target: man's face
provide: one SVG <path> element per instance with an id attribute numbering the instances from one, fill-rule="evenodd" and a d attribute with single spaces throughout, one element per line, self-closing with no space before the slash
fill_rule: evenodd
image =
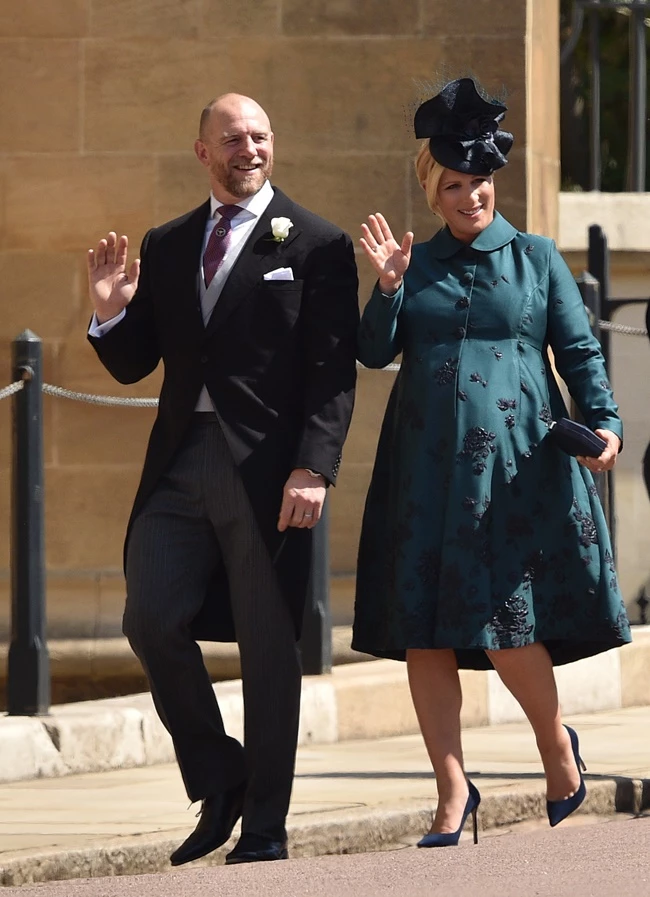
<path id="1" fill-rule="evenodd" d="M 268 117 L 256 103 L 243 97 L 227 97 L 217 103 L 211 111 L 200 136 L 195 145 L 195 152 L 200 162 L 209 170 L 212 190 L 217 200 L 232 203 L 257 193 L 271 173 L 273 165 L 273 135 Z"/>

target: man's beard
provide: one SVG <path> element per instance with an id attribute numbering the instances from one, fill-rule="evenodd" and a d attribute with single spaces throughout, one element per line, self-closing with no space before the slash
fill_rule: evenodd
<path id="1" fill-rule="evenodd" d="M 214 176 L 230 195 L 240 198 L 245 198 L 253 195 L 259 191 L 267 179 L 271 176 L 273 165 L 273 159 L 268 159 L 262 166 L 250 171 L 245 177 L 238 176 L 228 167 L 221 165 L 214 165 L 212 171 Z"/>

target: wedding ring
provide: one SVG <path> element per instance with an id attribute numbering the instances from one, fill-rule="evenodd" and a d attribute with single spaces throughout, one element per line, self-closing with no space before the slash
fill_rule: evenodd
<path id="1" fill-rule="evenodd" d="M 304 516 L 305 518 L 309 518 L 313 517 L 313 514 L 311 513 L 305 513 Z"/>

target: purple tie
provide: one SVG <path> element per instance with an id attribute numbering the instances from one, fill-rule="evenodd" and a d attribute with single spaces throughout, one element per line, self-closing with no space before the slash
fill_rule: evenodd
<path id="1" fill-rule="evenodd" d="M 216 210 L 222 218 L 212 229 L 203 257 L 204 276 L 206 288 L 209 286 L 214 276 L 221 265 L 229 245 L 232 231 L 231 220 L 243 209 L 236 205 L 222 205 Z"/>

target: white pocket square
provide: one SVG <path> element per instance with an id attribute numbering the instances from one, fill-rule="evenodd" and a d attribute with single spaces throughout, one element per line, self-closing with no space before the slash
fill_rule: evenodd
<path id="1" fill-rule="evenodd" d="M 289 268 L 279 268 L 264 274 L 262 279 L 269 281 L 275 280 L 288 281 L 292 281 L 294 280 L 292 268 L 288 267 Z"/>

